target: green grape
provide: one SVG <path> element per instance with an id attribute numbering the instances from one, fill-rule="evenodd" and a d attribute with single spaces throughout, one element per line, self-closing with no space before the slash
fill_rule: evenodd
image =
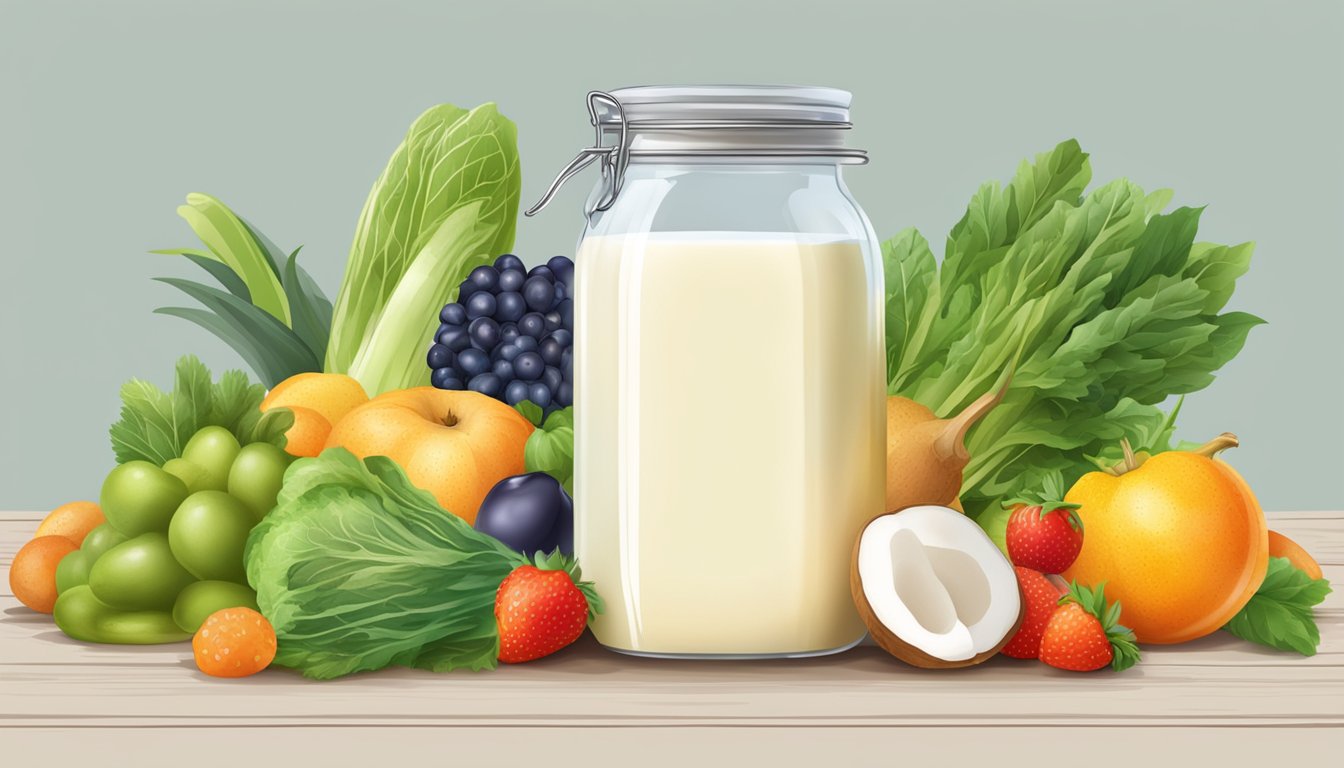
<path id="1" fill-rule="evenodd" d="M 161 533 L 146 533 L 119 544 L 106 552 L 93 563 L 89 573 L 88 586 L 100 601 L 115 609 L 134 611 L 139 610 L 167 610 L 171 608 L 179 592 L 194 579 L 174 558 L 166 536 Z"/>
<path id="2" fill-rule="evenodd" d="M 149 462 L 136 460 L 125 463 L 112 470 L 103 483 L 100 498 L 101 507 L 108 522 L 119 532 L 129 537 L 153 531 L 165 531 L 175 510 L 188 495 L 186 487 L 181 480 Z"/>
<path id="3" fill-rule="evenodd" d="M 257 609 L 256 593 L 247 586 L 227 581 L 200 581 L 189 585 L 179 594 L 173 609 L 173 619 L 182 630 L 194 633 L 211 614 L 227 608 L 242 607 Z"/>
<path id="4" fill-rule="evenodd" d="M 57 567 L 55 575 L 56 586 L 58 595 L 75 586 L 83 585 L 87 583 L 91 566 L 95 559 L 82 549 L 73 551 L 63 557 Z"/>
<path id="5" fill-rule="evenodd" d="M 252 511 L 256 520 L 260 521 L 274 506 L 285 472 L 293 458 L 283 450 L 269 443 L 251 443 L 241 449 L 230 470 L 228 481 L 228 493 L 239 500 Z"/>
<path id="6" fill-rule="evenodd" d="M 174 558 L 188 571 L 199 579 L 230 581 L 240 583 L 246 582 L 243 558 L 243 552 L 249 532 L 256 521 L 252 513 L 238 500 L 221 491 L 200 491 L 186 498 L 173 517 L 168 532 L 168 539 Z"/>
<path id="7" fill-rule="evenodd" d="M 88 555 L 90 565 L 105 552 L 118 544 L 126 541 L 128 537 L 115 529 L 107 522 L 94 528 L 85 538 L 80 549 Z"/>
<path id="8" fill-rule="evenodd" d="M 230 467 L 240 451 L 239 442 L 232 432 L 220 426 L 210 426 L 197 431 L 187 442 L 181 458 L 198 466 L 204 471 L 204 477 L 199 480 L 194 490 L 211 490 L 222 491 L 226 490 Z"/>

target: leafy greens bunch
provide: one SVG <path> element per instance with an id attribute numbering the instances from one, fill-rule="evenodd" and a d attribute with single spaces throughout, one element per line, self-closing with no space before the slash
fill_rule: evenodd
<path id="1" fill-rule="evenodd" d="M 1045 475 L 1060 473 L 1068 484 L 1095 467 L 1094 458 L 1112 458 L 1121 438 L 1151 450 L 1166 448 L 1171 423 L 1157 406 L 1169 396 L 1200 390 L 1212 381 L 1214 372 L 1239 352 L 1250 329 L 1263 321 L 1243 312 L 1223 312 L 1238 277 L 1247 270 L 1253 244 L 1230 246 L 1194 242 L 1201 209 L 1183 207 L 1164 213 L 1173 193 L 1166 189 L 1148 193 L 1124 178 L 1083 194 L 1092 177 L 1088 157 L 1072 139 L 1020 166 L 1010 184 L 984 183 L 948 236 L 941 266 L 921 233 L 908 228 L 883 244 L 887 308 L 886 327 L 889 392 L 916 399 L 942 417 L 958 412 L 1010 367 L 1015 371 L 1004 401 L 969 433 L 966 443 L 971 459 L 964 476 L 961 503 L 992 534 L 1000 534 L 1006 518 L 999 501 L 1038 487 Z"/>
<path id="2" fill-rule="evenodd" d="M 210 426 L 221 426 L 233 433 L 240 443 L 267 442 L 283 449 L 286 444 L 285 434 L 293 424 L 293 414 L 287 408 L 275 408 L 263 413 L 259 410 L 266 388 L 250 381 L 242 371 L 232 370 L 224 372 L 215 383 L 208 368 L 193 354 L 178 359 L 175 372 L 175 387 L 171 393 L 165 393 L 150 382 L 132 378 L 121 387 L 122 405 L 120 419 L 110 427 L 110 435 L 117 464 L 140 459 L 161 466 L 169 460 L 180 457 L 187 442 L 198 430 Z"/>
<path id="3" fill-rule="evenodd" d="M 543 409 L 530 401 L 524 400 L 514 408 L 537 427 L 525 444 L 524 453 L 525 472 L 544 472 L 552 476 L 569 494 L 573 495 L 574 417 L 572 406 L 555 410 L 547 417 L 543 417 Z"/>
<path id="4" fill-rule="evenodd" d="M 330 448 L 315 458 L 297 460 L 288 470 L 275 508 L 250 534 L 245 554 L 248 581 L 257 592 L 258 605 L 277 631 L 278 649 L 275 663 L 301 671 L 305 676 L 322 679 L 391 666 L 409 666 L 441 672 L 462 668 L 477 670 L 495 667 L 499 642 L 494 610 L 497 587 L 513 569 L 530 561 L 489 536 L 474 530 L 460 518 L 443 510 L 429 493 L 414 487 L 394 461 L 377 455 L 361 461 L 343 448 Z M 592 593 L 589 583 L 578 586 Z"/>
<path id="5" fill-rule="evenodd" d="M 359 219 L 335 307 L 296 261 L 297 250 L 287 256 L 255 228 L 214 198 L 194 192 L 179 210 L 206 248 L 157 251 L 185 256 L 211 274 L 223 289 L 175 278 L 159 278 L 201 303 L 205 308 L 168 307 L 156 310 L 197 323 L 233 347 L 268 387 L 299 372 L 323 371 L 354 376 L 371 396 L 393 389 L 429 384 L 424 351 L 438 324 L 438 312 L 470 270 L 512 247 L 521 185 L 514 124 L 499 114 L 493 103 L 467 110 L 446 104 L 427 109 L 412 125 L 370 192 Z"/>

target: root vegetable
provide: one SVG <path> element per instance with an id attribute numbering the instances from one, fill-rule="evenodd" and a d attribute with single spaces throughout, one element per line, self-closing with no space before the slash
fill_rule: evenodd
<path id="1" fill-rule="evenodd" d="M 1011 377 L 1007 377 L 999 388 L 978 398 L 957 415 L 947 419 L 940 419 L 928 408 L 906 397 L 890 396 L 887 402 L 887 465 L 886 510 L 891 511 L 922 504 L 949 506 L 961 510 L 958 497 L 963 481 L 963 471 L 971 459 L 964 442 L 967 431 L 1001 401 L 1011 381 Z"/>

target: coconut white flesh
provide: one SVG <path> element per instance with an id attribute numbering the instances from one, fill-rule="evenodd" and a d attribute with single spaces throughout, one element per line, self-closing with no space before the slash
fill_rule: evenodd
<path id="1" fill-rule="evenodd" d="M 957 511 L 938 506 L 920 506 L 877 518 L 864 530 L 859 547 L 858 566 L 863 591 L 875 615 L 887 629 L 907 643 L 933 657 L 951 661 L 963 661 L 995 648 L 1015 625 L 1021 609 L 1016 577 L 1008 561 L 976 523 Z"/>

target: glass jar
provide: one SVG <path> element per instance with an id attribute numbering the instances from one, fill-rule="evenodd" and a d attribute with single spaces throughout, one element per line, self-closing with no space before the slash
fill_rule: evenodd
<path id="1" fill-rule="evenodd" d="M 597 141 L 564 170 L 529 216 L 544 206 L 564 180 L 596 159 L 603 172 L 587 204 L 587 225 L 576 252 L 575 329 L 575 550 L 585 576 L 593 580 L 607 607 L 591 626 L 600 643 L 619 652 L 672 657 L 788 657 L 826 654 L 851 647 L 865 635 L 848 588 L 851 553 L 862 525 L 882 512 L 885 484 L 885 370 L 882 267 L 872 227 L 842 182 L 841 166 L 867 161 L 863 152 L 843 147 L 851 94 L 825 87 L 635 87 L 588 95 Z"/>

